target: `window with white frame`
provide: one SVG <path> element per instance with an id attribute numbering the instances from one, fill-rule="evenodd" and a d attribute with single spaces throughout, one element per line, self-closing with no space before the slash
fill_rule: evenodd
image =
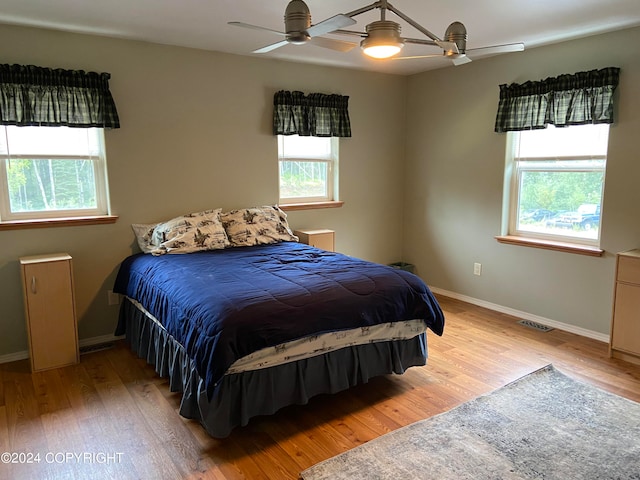
<path id="1" fill-rule="evenodd" d="M 109 214 L 104 134 L 102 128 L 35 127 L 0 126 L 0 220 L 7 221 L 81 217 Z"/>
<path id="2" fill-rule="evenodd" d="M 326 202 L 337 200 L 338 186 L 338 137 L 324 137 L 289 135 L 278 135 L 279 183 L 279 204 Z"/>
<path id="3" fill-rule="evenodd" d="M 556 128 L 551 125 L 544 129 L 509 132 L 507 136 L 509 144 L 506 167 L 506 192 L 508 200 L 508 230 L 510 235 L 547 240 L 563 241 L 588 245 L 599 246 L 600 237 L 601 213 L 606 166 L 609 124 L 589 124 Z"/>

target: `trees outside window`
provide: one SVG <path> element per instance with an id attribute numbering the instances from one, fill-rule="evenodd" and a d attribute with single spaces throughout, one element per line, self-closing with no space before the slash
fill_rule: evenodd
<path id="1" fill-rule="evenodd" d="M 290 135 L 278 135 L 279 176 L 279 204 L 324 202 L 337 200 L 338 148 L 338 139 L 333 137 L 321 137 Z"/>
<path id="2" fill-rule="evenodd" d="M 0 134 L 0 220 L 19 220 L 74 217 L 108 214 L 107 183 L 103 130 L 98 128 L 38 127 L 1 126 Z"/>
<path id="3" fill-rule="evenodd" d="M 510 144 L 506 173 L 509 186 L 509 234 L 520 236 L 553 240 L 564 240 L 598 246 L 600 237 L 601 213 L 606 164 L 609 124 L 599 124 L 556 128 L 550 125 L 545 129 L 510 132 L 508 137 Z"/>

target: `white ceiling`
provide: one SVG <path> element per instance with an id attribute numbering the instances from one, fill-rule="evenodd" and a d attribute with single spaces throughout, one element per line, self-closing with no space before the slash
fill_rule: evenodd
<path id="1" fill-rule="evenodd" d="M 250 51 L 281 40 L 278 36 L 265 31 L 247 29 L 226 25 L 230 21 L 240 21 L 282 31 L 284 12 L 289 0 L 2 0 L 0 7 L 0 23 L 31 26 L 144 41 L 245 55 L 254 55 Z M 468 31 L 467 49 L 522 41 L 528 48 L 640 25 L 640 0 L 392 0 L 390 4 L 442 39 L 446 27 L 453 21 L 463 21 Z M 287 45 L 260 57 L 363 69 L 405 75 L 450 66 L 450 62 L 440 58 L 393 61 L 368 59 L 357 47 L 346 54 L 308 44 L 299 46 Z M 374 2 L 366 0 L 306 0 L 311 12 L 313 24 L 337 14 L 350 12 Z M 363 31 L 367 23 L 380 19 L 379 9 L 354 17 L 358 23 L 349 29 Z M 441 53 L 435 46 L 406 45 L 402 55 L 419 55 Z M 428 38 L 388 11 L 387 18 L 401 24 L 403 37 Z M 325 35 L 349 41 L 358 41 L 357 37 Z M 638 49 L 637 45 L 626 47 Z"/>

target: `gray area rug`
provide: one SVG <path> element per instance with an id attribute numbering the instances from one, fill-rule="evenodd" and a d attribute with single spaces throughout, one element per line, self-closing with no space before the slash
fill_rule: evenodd
<path id="1" fill-rule="evenodd" d="M 548 365 L 491 393 L 468 402 L 447 412 L 397 430 L 316 465 L 300 473 L 303 480 L 340 479 L 446 480 L 475 479 L 554 479 L 563 480 L 640 479 L 640 404 L 572 379 Z"/>

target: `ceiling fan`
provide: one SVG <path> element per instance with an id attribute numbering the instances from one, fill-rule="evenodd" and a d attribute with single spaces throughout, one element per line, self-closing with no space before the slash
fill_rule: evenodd
<path id="1" fill-rule="evenodd" d="M 357 44 L 340 40 L 321 37 L 323 35 L 347 26 L 353 25 L 357 22 L 347 15 L 339 14 L 314 25 L 311 22 L 311 15 L 308 7 L 303 0 L 291 0 L 286 8 L 284 17 L 285 27 L 285 33 L 268 28 L 235 21 L 227 24 L 241 27 L 266 31 L 285 37 L 284 40 L 271 44 L 253 51 L 252 53 L 266 53 L 288 44 L 301 45 L 310 42 L 318 46 L 344 52 L 353 49 Z"/>
<path id="2" fill-rule="evenodd" d="M 307 5 L 301 0 L 290 0 L 285 13 L 285 32 L 239 22 L 229 22 L 230 25 L 262 30 L 272 32 L 285 37 L 285 40 L 260 48 L 252 53 L 266 53 L 289 43 L 300 44 L 311 42 L 324 47 L 342 51 L 349 51 L 358 44 L 319 36 L 327 33 L 356 36 L 363 38 L 360 45 L 364 53 L 374 58 L 412 59 L 444 56 L 452 60 L 455 65 L 467 63 L 472 60 L 466 55 L 483 56 L 524 50 L 524 44 L 518 43 L 470 49 L 466 49 L 467 35 L 466 27 L 460 22 L 453 22 L 445 31 L 443 40 L 394 7 L 385 0 L 381 0 L 347 13 L 336 15 L 315 25 L 311 25 L 311 16 Z M 440 47 L 444 53 L 437 55 L 428 55 L 395 57 L 407 43 Z M 352 18 L 375 9 L 380 9 L 380 20 L 369 23 L 365 28 L 365 33 L 343 29 L 357 22 Z M 426 39 L 400 37 L 401 26 L 396 22 L 386 19 L 387 10 L 393 13 L 427 37 Z"/>
<path id="3" fill-rule="evenodd" d="M 391 58 L 395 60 L 418 59 L 422 58 L 439 57 L 444 56 L 452 60 L 454 65 L 461 65 L 472 61 L 468 54 L 479 57 L 511 52 L 524 51 L 524 43 L 517 43 L 498 45 L 468 49 L 466 48 L 467 34 L 466 27 L 460 22 L 457 21 L 450 24 L 446 30 L 444 36 L 445 40 L 455 43 L 458 52 L 444 48 L 443 54 L 437 55 L 424 55 L 397 57 Z M 405 39 L 406 43 L 423 43 L 414 41 L 417 39 Z"/>

